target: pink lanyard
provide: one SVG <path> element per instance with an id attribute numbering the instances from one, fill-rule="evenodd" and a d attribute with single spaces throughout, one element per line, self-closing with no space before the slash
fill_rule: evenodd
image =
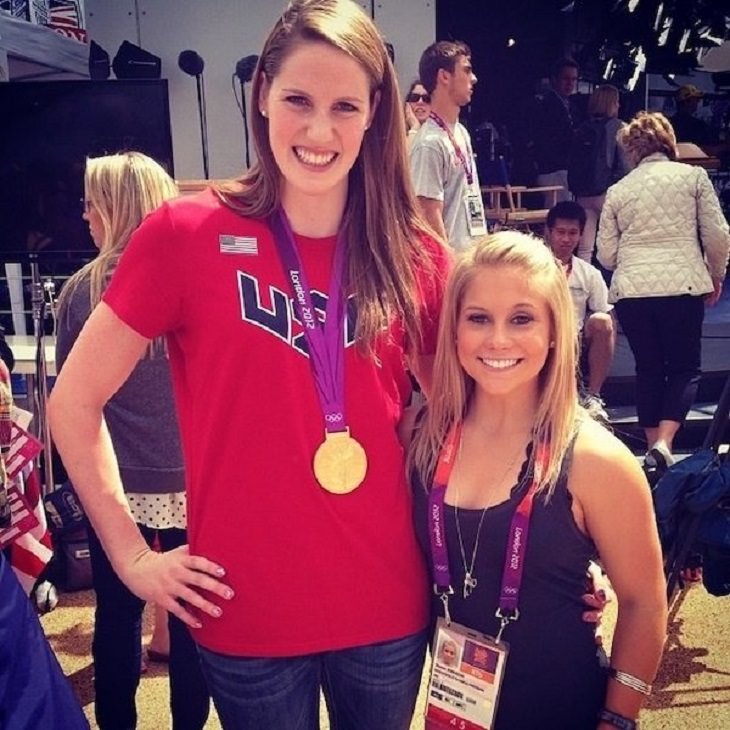
<path id="1" fill-rule="evenodd" d="M 451 130 L 445 121 L 434 112 L 432 111 L 429 116 L 447 135 L 464 170 L 468 184 L 471 186 L 474 181 L 472 161 L 468 159 L 457 142 Z"/>

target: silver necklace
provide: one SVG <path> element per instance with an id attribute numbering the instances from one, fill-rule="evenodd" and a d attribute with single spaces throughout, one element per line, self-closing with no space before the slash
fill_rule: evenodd
<path id="1" fill-rule="evenodd" d="M 480 537 L 483 523 L 489 504 L 482 508 L 469 564 L 467 566 L 466 554 L 460 524 L 459 513 L 460 489 L 457 479 L 456 486 L 455 518 L 457 534 L 464 571 L 463 594 L 464 599 L 468 599 L 477 585 L 477 580 L 474 576 L 474 572 Z M 520 454 L 524 451 L 524 446 L 517 450 L 496 486 L 498 489 L 514 465 Z M 461 460 L 463 441 L 463 431 L 457 456 L 457 462 Z"/>

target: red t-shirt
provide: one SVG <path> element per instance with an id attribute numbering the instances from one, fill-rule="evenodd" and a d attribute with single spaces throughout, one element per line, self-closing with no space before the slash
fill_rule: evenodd
<path id="1" fill-rule="evenodd" d="M 312 457 L 324 437 L 324 422 L 307 356 L 302 351 L 303 334 L 292 305 L 292 292 L 265 221 L 243 218 L 221 204 L 211 192 L 172 201 L 146 219 L 132 239 L 103 298 L 124 322 L 148 339 L 167 333 L 187 473 L 188 529 L 191 552 L 223 564 L 236 598 L 221 602 L 224 615 L 217 620 L 201 616 L 203 626 L 194 636 L 206 648 L 231 655 L 268 656 L 298 655 L 392 640 L 417 632 L 426 626 L 429 589 L 422 557 L 413 532 L 410 499 L 396 427 L 411 390 L 404 366 L 403 328 L 394 324 L 376 345 L 376 359 L 364 357 L 354 347 L 352 322 L 344 327 L 346 417 L 353 436 L 363 445 L 369 460 L 364 484 L 348 495 L 332 495 L 318 486 L 312 471 Z M 326 303 L 335 238 L 313 239 L 297 236 L 299 255 L 321 317 Z M 422 276 L 424 353 L 433 353 L 448 256 L 438 244 L 424 237 L 423 246 L 433 253 L 437 275 Z"/>

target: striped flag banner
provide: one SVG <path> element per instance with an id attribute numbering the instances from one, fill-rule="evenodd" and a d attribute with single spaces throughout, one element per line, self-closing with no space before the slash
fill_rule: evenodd
<path id="1" fill-rule="evenodd" d="M 29 594 L 53 554 L 52 539 L 47 523 L 41 492 L 41 482 L 38 470 L 34 463 L 27 466 L 18 482 L 19 490 L 24 498 L 26 507 L 32 514 L 33 520 L 36 524 L 17 537 L 12 544 L 10 562 L 24 590 Z"/>
<path id="2" fill-rule="evenodd" d="M 33 586 L 52 556 L 52 545 L 42 498 L 39 473 L 32 459 L 36 455 L 39 444 L 35 438 L 23 439 L 26 450 L 24 459 L 16 461 L 20 470 L 13 472 L 14 476 L 7 475 L 5 487 L 11 510 L 10 526 L 0 530 L 0 548 L 11 546 L 10 562 L 25 591 L 29 594 Z M 12 399 L 9 374 L 4 364 L 0 360 L 0 403 L 3 411 L 2 419 L 0 458 L 7 464 L 8 448 L 7 438 L 9 434 L 7 413 L 12 413 Z M 11 433 L 20 429 L 13 419 Z"/>

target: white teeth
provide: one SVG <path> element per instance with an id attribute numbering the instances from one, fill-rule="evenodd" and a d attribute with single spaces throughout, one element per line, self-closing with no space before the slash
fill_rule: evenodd
<path id="1" fill-rule="evenodd" d="M 488 366 L 494 368 L 499 369 L 503 369 L 514 366 L 518 363 L 518 359 L 491 359 L 481 358 L 481 361 Z"/>
<path id="2" fill-rule="evenodd" d="M 294 149 L 297 156 L 300 160 L 306 164 L 316 166 L 325 166 L 334 160 L 337 154 L 333 152 L 323 153 L 316 153 L 301 147 L 295 147 Z"/>

